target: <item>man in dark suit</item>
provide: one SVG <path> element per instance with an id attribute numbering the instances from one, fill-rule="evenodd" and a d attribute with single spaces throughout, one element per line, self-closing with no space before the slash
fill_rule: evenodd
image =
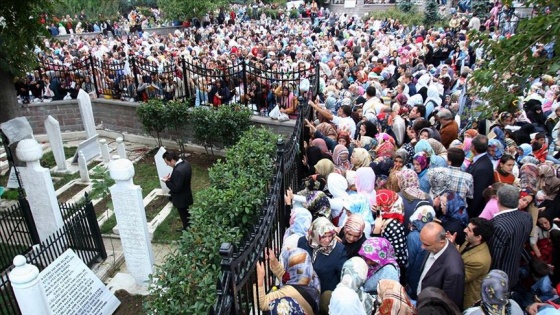
<path id="1" fill-rule="evenodd" d="M 442 226 L 435 222 L 430 222 L 423 227 L 420 236 L 422 247 L 429 252 L 424 261 L 417 291 L 419 295 L 421 290 L 428 287 L 435 287 L 443 290 L 459 309 L 463 309 L 465 274 L 463 261 L 455 246 L 446 238 L 446 232 Z"/>
<path id="2" fill-rule="evenodd" d="M 479 216 L 485 206 L 485 201 L 483 195 L 484 189 L 493 184 L 494 172 L 492 161 L 490 159 L 487 155 L 488 139 L 485 135 L 479 135 L 472 139 L 471 147 L 474 157 L 472 162 L 466 171 L 473 176 L 473 185 L 474 195 L 472 199 L 467 198 L 468 212 L 470 218 L 477 217 Z"/>
<path id="3" fill-rule="evenodd" d="M 525 243 L 529 240 L 529 236 L 533 227 L 532 218 L 530 214 L 517 209 L 519 201 L 519 190 L 515 187 L 511 185 L 505 185 L 499 189 L 497 193 L 498 207 L 499 211 L 492 220 L 494 227 L 494 231 L 489 243 L 489 247 L 492 258 L 492 264 L 491 269 L 499 269 L 503 271 L 508 275 L 509 281 L 509 290 L 517 284 L 519 277 L 520 262 Z"/>
<path id="4" fill-rule="evenodd" d="M 178 210 L 183 226 L 182 230 L 186 230 L 188 228 L 190 215 L 188 210 L 189 206 L 193 204 L 193 200 L 191 188 L 191 182 L 192 172 L 191 165 L 186 161 L 181 160 L 175 151 L 166 151 L 162 157 L 167 165 L 173 168 L 173 172 L 162 179 L 170 190 L 171 200 L 174 207 Z"/>

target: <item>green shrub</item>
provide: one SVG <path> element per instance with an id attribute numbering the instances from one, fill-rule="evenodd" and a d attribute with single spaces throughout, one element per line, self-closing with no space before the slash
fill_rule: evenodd
<path id="1" fill-rule="evenodd" d="M 399 20 L 403 24 L 411 26 L 415 25 L 419 25 L 423 24 L 424 15 L 418 11 L 414 4 L 409 11 L 405 12 L 397 8 L 391 8 L 385 11 L 370 11 L 367 16 L 363 16 L 366 20 L 373 16 L 374 19 L 381 20 L 390 19 Z"/>
<path id="2" fill-rule="evenodd" d="M 188 118 L 189 108 L 187 102 L 175 101 L 171 101 L 165 104 L 166 112 L 167 127 L 169 130 L 173 130 L 177 137 L 176 141 L 179 147 L 180 151 L 184 153 L 185 151 L 184 143 L 183 138 L 185 134 L 186 127 L 188 126 Z"/>
<path id="3" fill-rule="evenodd" d="M 179 242 L 178 250 L 168 256 L 163 265 L 156 267 L 150 286 L 150 297 L 144 305 L 148 314 L 206 314 L 215 301 L 216 285 L 220 272 L 220 263 L 219 248 L 224 241 L 236 245 L 252 227 L 261 210 L 262 203 L 267 195 L 267 180 L 271 179 L 276 146 L 276 136 L 266 129 L 253 127 L 243 134 L 239 142 L 226 152 L 226 162 L 220 162 L 210 169 L 210 177 L 211 187 L 196 194 L 194 205 L 190 209 L 192 225 Z M 235 174 L 235 180 L 227 181 L 219 176 L 221 172 L 229 178 Z"/>
<path id="4" fill-rule="evenodd" d="M 151 99 L 147 102 L 142 104 L 137 108 L 136 113 L 140 120 L 146 132 L 148 132 L 151 136 L 155 137 L 158 143 L 158 147 L 162 146 L 161 134 L 165 129 L 167 125 L 167 115 L 165 106 L 162 100 L 156 99 Z"/>
<path id="5" fill-rule="evenodd" d="M 438 5 L 435 0 L 428 0 L 425 4 L 425 9 L 424 24 L 427 26 L 432 26 L 436 23 L 441 19 L 439 15 L 438 9 Z"/>

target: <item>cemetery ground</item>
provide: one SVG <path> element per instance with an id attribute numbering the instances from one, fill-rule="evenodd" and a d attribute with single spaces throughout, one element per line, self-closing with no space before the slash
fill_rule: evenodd
<path id="1" fill-rule="evenodd" d="M 176 231 L 182 226 L 177 211 L 172 206 L 167 195 L 161 193 L 161 186 L 154 159 L 157 148 L 135 143 L 126 142 L 127 157 L 134 162 L 135 175 L 133 179 L 134 184 L 141 186 L 148 224 L 152 229 L 152 243 L 156 266 L 164 261 L 166 255 L 174 250 L 177 246 L 172 242 L 180 239 L 181 233 Z M 104 283 L 108 283 L 111 290 L 111 278 L 119 272 L 126 272 L 126 266 L 118 233 L 118 228 L 115 216 L 112 210 L 111 195 L 103 198 L 94 198 L 93 202 L 103 236 L 108 258 L 92 269 Z M 42 143 L 44 154 L 41 160 L 41 166 L 51 169 L 51 174 L 59 202 L 75 202 L 84 197 L 84 193 L 91 191 L 93 181 L 102 179 L 96 169 L 104 165 L 101 158 L 97 158 L 88 164 L 91 182 L 85 183 L 81 181 L 79 172 L 69 173 L 57 172 L 54 158 L 47 141 Z M 209 186 L 208 170 L 216 161 L 220 157 L 196 152 L 190 152 L 187 145 L 187 160 L 192 166 L 193 174 L 191 187 L 195 198 L 197 192 Z M 143 314 L 143 296 L 131 294 L 126 291 L 114 288 L 116 297 L 121 301 L 121 305 L 115 314 Z M 2 197 L 2 207 L 6 207 L 17 201 L 18 194 L 16 189 L 8 189 Z M 79 141 L 65 141 L 64 145 L 66 158 L 71 158 L 75 152 Z M 8 174 L 5 167 L 0 174 L 0 185 L 6 185 Z M 114 139 L 106 138 L 113 155 L 117 153 Z"/>

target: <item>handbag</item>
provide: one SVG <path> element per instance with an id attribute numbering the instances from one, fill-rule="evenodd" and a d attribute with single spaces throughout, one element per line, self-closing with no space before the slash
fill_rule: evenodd
<path id="1" fill-rule="evenodd" d="M 221 104 L 221 99 L 216 95 L 214 95 L 213 100 L 213 105 L 218 106 L 222 105 Z"/>

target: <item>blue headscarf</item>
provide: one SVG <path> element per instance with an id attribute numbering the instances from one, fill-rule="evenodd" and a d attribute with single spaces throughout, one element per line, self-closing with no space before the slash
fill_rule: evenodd
<path id="1" fill-rule="evenodd" d="M 501 142 L 497 139 L 491 139 L 490 141 L 489 139 L 488 146 L 496 147 L 495 148 L 495 155 L 493 156 L 489 156 L 494 160 L 498 160 L 503 156 L 504 152 L 504 148 Z"/>

